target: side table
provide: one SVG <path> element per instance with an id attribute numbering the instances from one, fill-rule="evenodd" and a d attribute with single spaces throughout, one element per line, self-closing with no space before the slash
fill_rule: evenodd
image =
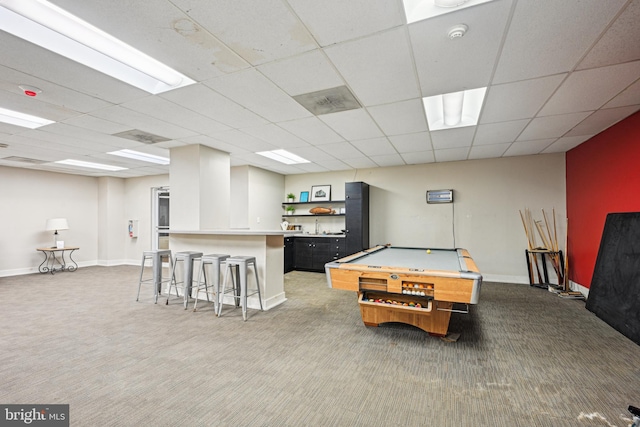
<path id="1" fill-rule="evenodd" d="M 45 257 L 44 261 L 40 265 L 38 269 L 40 273 L 49 273 L 53 274 L 57 271 L 67 271 L 72 272 L 76 270 L 78 266 L 72 257 L 73 252 L 79 249 L 79 247 L 67 247 L 63 248 L 51 247 L 44 247 L 42 248 L 36 248 L 37 251 L 41 251 Z M 65 252 L 69 251 L 68 257 L 73 264 L 67 265 L 65 258 Z"/>

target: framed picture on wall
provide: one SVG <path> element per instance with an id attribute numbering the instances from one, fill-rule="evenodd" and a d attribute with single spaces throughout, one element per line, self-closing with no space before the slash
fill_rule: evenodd
<path id="1" fill-rule="evenodd" d="M 300 194 L 300 201 L 301 203 L 308 202 L 309 200 L 309 192 L 307 191 L 302 191 Z"/>
<path id="2" fill-rule="evenodd" d="M 318 185 L 316 186 L 312 186 L 311 191 L 311 202 L 330 201 L 331 199 L 331 185 Z"/>

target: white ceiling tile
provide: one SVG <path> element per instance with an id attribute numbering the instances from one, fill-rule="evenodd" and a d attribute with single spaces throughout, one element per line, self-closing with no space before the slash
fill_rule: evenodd
<path id="1" fill-rule="evenodd" d="M 524 120 L 517 120 L 505 122 L 485 124 L 478 125 L 476 133 L 473 142 L 474 147 L 481 145 L 492 145 L 501 143 L 514 141 L 530 121 L 531 120 L 526 119 Z"/>
<path id="2" fill-rule="evenodd" d="M 387 155 L 381 155 L 369 156 L 377 165 L 381 167 L 400 166 L 405 165 L 404 159 L 398 154 L 389 154 Z"/>
<path id="3" fill-rule="evenodd" d="M 534 118 L 516 140 L 520 141 L 528 141 L 560 137 L 570 130 L 592 113 L 590 112 L 582 112 L 578 113 L 568 114 L 553 116 Z"/>
<path id="4" fill-rule="evenodd" d="M 435 161 L 434 152 L 432 151 L 423 151 L 421 152 L 416 152 L 405 154 L 401 154 L 401 158 L 402 157 L 406 164 L 421 164 L 432 163 Z"/>
<path id="5" fill-rule="evenodd" d="M 422 96 L 429 96 L 469 89 L 486 87 L 489 83 L 509 15 L 511 1 L 504 0 L 487 3 L 411 24 L 409 28 Z M 454 39 L 448 37 L 449 29 L 461 23 L 466 24 L 469 29 L 463 37 Z"/>
<path id="6" fill-rule="evenodd" d="M 5 139 L 11 146 L 16 145 L 31 147 L 32 149 L 36 149 L 35 153 L 41 150 L 56 151 L 60 153 L 66 153 L 60 155 L 68 157 L 72 155 L 85 155 L 98 153 L 102 151 L 93 144 L 85 144 L 83 141 L 70 138 L 65 138 L 63 143 L 58 142 L 56 135 L 36 130 L 33 130 L 24 135 L 15 135 Z"/>
<path id="7" fill-rule="evenodd" d="M 408 37 L 405 28 L 398 28 L 382 33 L 378 33 L 370 37 L 360 39 L 325 48 L 325 52 L 335 65 L 358 99 L 366 106 L 381 104 L 414 98 L 420 96 L 418 84 L 416 80 Z"/>
<path id="8" fill-rule="evenodd" d="M 450 148 L 467 147 L 471 146 L 474 134 L 476 130 L 476 126 L 470 126 L 466 127 L 436 131 L 431 133 L 431 139 L 434 150 L 440 150 Z"/>
<path id="9" fill-rule="evenodd" d="M 172 2 L 239 55 L 253 65 L 257 65 L 317 48 L 316 43 L 306 29 L 290 10 L 285 3 L 280 0 L 242 1 L 236 0 L 217 0 L 213 2 L 206 0 L 172 0 Z"/>
<path id="10" fill-rule="evenodd" d="M 204 145 L 217 150 L 224 152 L 233 154 L 234 156 L 247 154 L 252 152 L 237 145 L 214 138 L 210 136 L 199 135 L 194 137 L 185 138 L 181 140 L 174 140 L 169 142 L 174 143 L 173 147 L 186 145 L 197 144 Z"/>
<path id="11" fill-rule="evenodd" d="M 446 149 L 434 150 L 434 154 L 436 162 L 462 161 L 467 159 L 469 148 L 450 148 Z"/>
<path id="12" fill-rule="evenodd" d="M 566 0 L 559 2 L 542 2 L 535 0 L 518 0 L 493 81 L 495 83 L 502 83 L 567 72 L 573 69 L 576 63 L 594 43 L 600 35 L 604 26 L 608 25 L 627 0 L 610 0 L 606 1 L 594 0 Z"/>
<path id="13" fill-rule="evenodd" d="M 323 122 L 316 117 L 309 117 L 300 119 L 278 123 L 279 126 L 291 133 L 312 144 L 318 145 L 345 141 L 344 139 Z"/>
<path id="14" fill-rule="evenodd" d="M 611 108 L 625 106 L 636 105 L 640 104 L 640 79 L 631 85 L 613 99 L 603 106 L 603 108 Z"/>
<path id="15" fill-rule="evenodd" d="M 61 85 L 0 65 L 0 91 L 6 91 L 23 99 L 25 105 L 42 104 L 44 105 L 37 110 L 32 111 L 45 111 L 45 109 L 62 109 L 62 106 L 69 112 L 87 112 L 99 108 L 103 108 L 112 105 L 112 104 L 101 99 L 86 95 L 83 93 Z M 42 91 L 35 98 L 24 95 L 24 91 L 18 86 L 27 85 L 40 89 Z M 19 105 L 19 99 L 15 98 L 16 105 Z"/>
<path id="16" fill-rule="evenodd" d="M 386 135 L 397 135 L 428 131 L 427 124 L 422 101 L 418 99 L 409 100 L 388 104 L 369 107 L 367 109 L 373 118 Z"/>
<path id="17" fill-rule="evenodd" d="M 421 132 L 412 134 L 392 136 L 388 138 L 395 148 L 400 153 L 409 153 L 429 151 L 433 149 L 429 132 Z"/>
<path id="18" fill-rule="evenodd" d="M 586 141 L 596 135 L 586 135 L 584 136 L 575 136 L 563 137 L 558 139 L 548 147 L 541 152 L 543 153 L 547 153 L 566 152 Z"/>
<path id="19" fill-rule="evenodd" d="M 297 147 L 287 150 L 291 152 L 313 162 L 317 163 L 320 161 L 335 160 L 335 157 L 331 154 L 317 147 L 309 146 L 307 147 Z"/>
<path id="20" fill-rule="evenodd" d="M 362 157 L 358 158 L 353 158 L 343 159 L 343 162 L 352 168 L 358 169 L 373 168 L 378 166 L 374 161 L 367 157 Z"/>
<path id="21" fill-rule="evenodd" d="M 313 0 L 288 0 L 288 2 L 310 31 L 321 46 L 326 46 L 402 25 L 404 21 L 403 10 L 401 2 L 384 0 L 352 0 L 348 1 L 336 0 L 325 0 L 321 2 Z"/>
<path id="22" fill-rule="evenodd" d="M 160 96 L 186 108 L 197 112 L 203 115 L 211 118 L 232 128 L 238 128 L 255 126 L 268 123 L 266 119 L 243 107 L 235 102 L 204 85 L 198 84 L 163 93 Z"/>
<path id="23" fill-rule="evenodd" d="M 122 102 L 147 93 L 141 90 L 94 70 L 33 44 L 21 40 L 0 30 L 0 58 L 2 58 L 2 65 L 10 69 L 20 70 L 24 73 L 49 82 L 55 82 L 61 86 L 65 86 L 89 96 L 115 104 Z M 15 82 L 19 84 L 30 82 Z"/>
<path id="24" fill-rule="evenodd" d="M 220 132 L 210 135 L 214 138 L 227 143 L 251 152 L 268 151 L 278 148 L 273 145 L 238 130 L 228 130 L 230 131 Z"/>
<path id="25" fill-rule="evenodd" d="M 528 0 L 498 0 L 406 25 L 401 0 L 326 0 L 267 0 L 260 2 L 245 0 L 146 0 L 138 2 L 127 0 L 94 1 L 54 0 L 62 6 L 199 82 L 154 96 L 0 31 L 0 107 L 31 113 L 58 121 L 34 131 L 0 122 L 0 141 L 10 145 L 0 153 L 52 160 L 74 157 L 104 159 L 109 151 L 122 148 L 163 151 L 196 143 L 230 154 L 231 165 L 247 165 L 282 174 L 309 173 L 400 165 L 565 151 L 640 109 L 640 46 L 637 42 L 640 2 L 635 0 L 567 0 L 560 2 Z M 420 97 L 488 84 L 487 96 L 478 126 L 444 131 L 428 131 Z M 314 117 L 291 96 L 346 84 L 363 104 L 364 108 Z M 141 166 L 129 160 L 130 170 L 112 173 L 84 169 L 56 168 L 56 172 L 90 176 L 130 177 L 164 173 L 166 168 Z M 258 156 L 255 151 L 282 147 L 312 162 L 289 167 Z M 151 146 L 111 135 L 135 128 L 172 139 Z M 451 40 L 446 35 L 452 26 L 463 23 L 469 26 L 464 37 Z M 44 89 L 37 98 L 27 98 L 17 86 L 26 83 Z M 53 170 L 50 166 L 11 163 L 12 167 Z"/>
<path id="26" fill-rule="evenodd" d="M 629 116 L 639 109 L 640 106 L 629 106 L 627 107 L 623 107 L 608 109 L 604 109 L 596 111 L 571 130 L 565 136 L 569 137 L 574 136 L 589 135 L 593 135 L 597 134 L 611 126 L 617 122 Z"/>
<path id="27" fill-rule="evenodd" d="M 110 135 L 122 132 L 130 129 L 130 126 L 106 120 L 86 114 L 64 120 L 63 123 L 98 133 Z"/>
<path id="28" fill-rule="evenodd" d="M 518 142 L 514 142 L 506 151 L 503 156 L 512 156 L 531 155 L 538 154 L 542 152 L 548 147 L 557 139 L 554 138 L 550 138 L 552 139 L 534 140 Z"/>
<path id="29" fill-rule="evenodd" d="M 43 98 L 32 98 L 20 93 L 16 93 L 0 90 L 0 105 L 4 108 L 8 105 L 12 106 L 12 110 L 22 113 L 31 115 L 54 121 L 60 121 L 80 115 L 82 113 L 67 108 L 61 105 L 57 105 L 43 101 Z"/>
<path id="30" fill-rule="evenodd" d="M 481 113 L 479 123 L 488 123 L 515 120 L 535 117 L 536 114 L 558 87 L 566 75 L 557 75 L 512 83 L 490 86 L 487 92 L 485 104 Z"/>
<path id="31" fill-rule="evenodd" d="M 307 146 L 310 145 L 301 139 L 278 126 L 274 124 L 268 124 L 255 127 L 241 129 L 241 131 L 245 133 L 267 142 L 275 146 L 275 147 L 284 148 Z"/>
<path id="32" fill-rule="evenodd" d="M 397 152 L 391 144 L 387 138 L 375 138 L 364 140 L 352 141 L 352 145 L 355 147 L 367 156 L 377 156 L 384 155 L 397 154 Z"/>
<path id="33" fill-rule="evenodd" d="M 57 5 L 77 15 L 150 56 L 185 74 L 192 79 L 203 80 L 249 67 L 249 64 L 208 31 L 192 19 L 183 11 L 176 7 L 176 2 L 157 0 L 149 0 L 132 2 L 128 0 L 111 0 L 107 2 L 100 2 L 100 8 L 93 2 L 78 2 L 74 0 L 56 0 Z"/>
<path id="34" fill-rule="evenodd" d="M 577 69 L 590 68 L 637 60 L 640 59 L 640 28 L 640 2 L 636 1 L 632 1 L 627 4 L 626 8 L 581 62 Z"/>
<path id="35" fill-rule="evenodd" d="M 610 100 L 636 80 L 640 74 L 640 61 L 587 70 L 579 71 L 571 73 L 541 110 L 539 115 L 553 115 L 579 111 L 588 111 L 597 109 Z M 609 81 L 608 85 L 600 85 L 601 81 Z"/>
<path id="36" fill-rule="evenodd" d="M 136 129 L 145 131 L 157 135 L 171 139 L 188 137 L 196 134 L 196 133 L 166 122 L 135 111 L 118 106 L 115 106 L 104 109 L 98 110 L 92 113 L 93 116 L 106 120 L 115 122 L 130 126 L 131 129 Z"/>
<path id="37" fill-rule="evenodd" d="M 145 144 L 135 141 L 117 137 L 75 126 L 64 123 L 56 123 L 44 128 L 39 129 L 48 133 L 57 135 L 61 137 L 74 139 L 104 146 L 116 147 L 129 148 Z"/>
<path id="38" fill-rule="evenodd" d="M 345 139 L 350 140 L 368 139 L 383 136 L 383 134 L 368 114 L 361 108 L 356 110 L 352 110 L 319 116 L 319 119 L 332 128 L 334 131 Z"/>
<path id="39" fill-rule="evenodd" d="M 342 159 L 362 157 L 364 153 L 360 151 L 350 143 L 346 142 L 342 142 L 338 143 L 335 143 L 323 145 L 316 147 L 336 158 Z"/>
<path id="40" fill-rule="evenodd" d="M 471 149 L 469 155 L 469 159 L 475 159 L 494 158 L 501 157 L 505 152 L 513 143 L 498 143 L 500 144 L 482 145 L 474 145 Z"/>
<path id="41" fill-rule="evenodd" d="M 181 106 L 164 98 L 152 96 L 147 96 L 121 104 L 122 107 L 144 114 L 149 116 L 190 130 L 197 133 L 212 133 L 229 130 L 230 127 Z"/>
<path id="42" fill-rule="evenodd" d="M 306 164 L 302 164 L 296 165 L 299 170 L 300 168 L 301 172 L 311 173 L 315 173 L 326 172 L 332 169 L 330 169 L 320 165 L 321 164 L 313 163 L 304 163 Z M 333 166 L 337 161 L 327 161 L 330 166 Z"/>
<path id="43" fill-rule="evenodd" d="M 326 56 L 319 48 L 310 52 L 305 53 L 292 57 L 272 62 L 259 66 L 258 70 L 287 93 L 292 96 L 308 93 L 344 85 L 345 83 Z"/>
<path id="44" fill-rule="evenodd" d="M 270 121 L 275 122 L 295 119 L 311 116 L 309 112 L 292 98 L 256 70 L 252 69 L 220 77 L 206 81 L 205 84 L 220 93 Z"/>

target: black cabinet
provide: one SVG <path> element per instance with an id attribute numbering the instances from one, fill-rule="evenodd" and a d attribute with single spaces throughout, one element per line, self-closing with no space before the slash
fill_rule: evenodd
<path id="1" fill-rule="evenodd" d="M 313 257 L 314 239 L 310 238 L 301 238 L 297 237 L 295 240 L 295 269 L 304 270 L 313 270 Z"/>
<path id="2" fill-rule="evenodd" d="M 290 271 L 294 270 L 295 266 L 295 256 L 294 237 L 285 237 L 284 242 L 284 273 L 290 272 Z"/>
<path id="3" fill-rule="evenodd" d="M 345 201 L 323 202 L 324 203 L 344 203 L 346 214 L 344 214 L 345 222 L 345 237 L 291 237 L 285 239 L 285 272 L 291 271 L 292 269 L 310 271 L 324 272 L 324 264 L 364 250 L 370 248 L 369 241 L 369 185 L 363 182 L 350 182 L 345 184 Z M 319 218 L 323 217 L 330 217 L 335 215 L 312 215 Z M 293 203 L 293 205 L 306 205 L 314 203 Z M 291 239 L 290 243 L 286 242 Z"/>
<path id="4" fill-rule="evenodd" d="M 300 270 L 324 272 L 324 265 L 328 262 L 341 258 L 345 256 L 345 238 L 321 237 L 310 238 L 302 237 L 295 237 L 295 269 Z"/>
<path id="5" fill-rule="evenodd" d="M 345 184 L 345 204 L 346 212 L 345 219 L 346 239 L 346 254 L 349 255 L 369 248 L 369 185 L 363 182 L 350 182 Z"/>

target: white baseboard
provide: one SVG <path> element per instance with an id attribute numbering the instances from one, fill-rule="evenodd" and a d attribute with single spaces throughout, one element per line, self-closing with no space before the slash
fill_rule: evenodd
<path id="1" fill-rule="evenodd" d="M 488 282 L 499 282 L 503 283 L 524 284 L 529 284 L 528 276 L 518 276 L 504 275 L 488 274 L 484 274 L 480 273 L 483 275 L 483 281 Z"/>

